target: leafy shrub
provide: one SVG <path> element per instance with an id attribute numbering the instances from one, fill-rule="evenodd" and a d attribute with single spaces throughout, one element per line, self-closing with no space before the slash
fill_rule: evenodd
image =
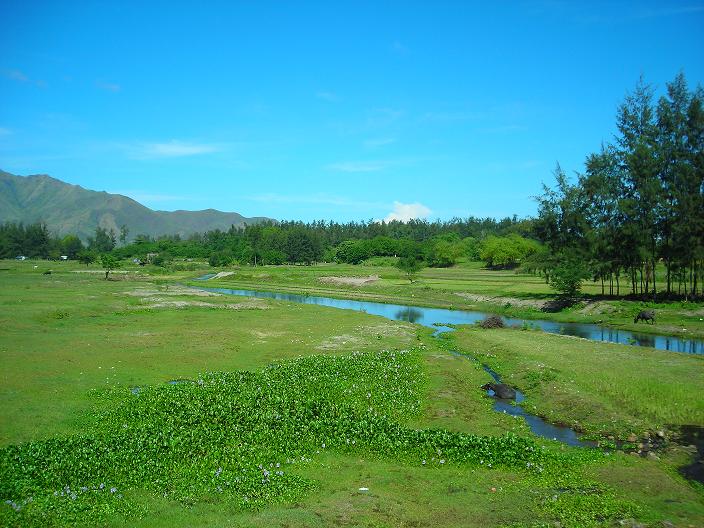
<path id="1" fill-rule="evenodd" d="M 402 425 L 419 414 L 425 380 L 419 351 L 385 351 L 336 357 L 318 356 L 272 365 L 260 372 L 209 373 L 191 382 L 142 388 L 135 395 L 126 388 L 100 393 L 112 407 L 96 416 L 95 430 L 85 433 L 0 448 L 0 517 L 0 525 L 39 526 L 79 522 L 91 525 L 101 524 L 105 517 L 116 512 L 129 516 L 137 513 L 122 494 L 132 489 L 142 489 L 186 503 L 220 500 L 242 508 L 256 507 L 284 500 L 294 500 L 311 487 L 311 483 L 291 473 L 291 466 L 308 460 L 321 449 L 378 454 L 430 465 L 465 463 L 502 465 L 539 473 L 547 455 L 531 440 L 509 434 L 499 437 L 485 437 L 437 429 L 419 430 Z"/>
<path id="2" fill-rule="evenodd" d="M 582 281 L 590 276 L 582 260 L 575 258 L 568 258 L 562 260 L 550 273 L 549 283 L 551 287 L 561 294 L 568 296 L 574 296 L 580 292 Z"/>
<path id="3" fill-rule="evenodd" d="M 486 262 L 487 267 L 501 267 L 505 268 L 514 267 L 521 263 L 525 259 L 539 251 L 541 247 L 539 243 L 533 240 L 527 239 L 516 234 L 512 234 L 505 237 L 488 236 L 483 242 L 480 252 L 480 258 Z"/>
<path id="4" fill-rule="evenodd" d="M 224 250 L 226 251 L 221 251 L 212 253 L 208 261 L 211 267 L 223 267 L 228 265 L 232 263 L 234 259 L 233 255 L 230 251 Z"/>

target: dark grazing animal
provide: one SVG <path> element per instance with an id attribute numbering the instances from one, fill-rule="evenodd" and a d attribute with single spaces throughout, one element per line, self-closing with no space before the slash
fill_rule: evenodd
<path id="1" fill-rule="evenodd" d="M 487 383 L 480 388 L 487 390 L 492 390 L 497 397 L 501 399 L 515 399 L 516 395 L 516 391 L 511 387 L 505 384 L 501 383 Z"/>
<path id="2" fill-rule="evenodd" d="M 655 322 L 655 310 L 643 310 L 638 313 L 634 319 L 634 323 L 637 323 L 642 320 L 647 322 L 650 321 L 653 325 Z"/>

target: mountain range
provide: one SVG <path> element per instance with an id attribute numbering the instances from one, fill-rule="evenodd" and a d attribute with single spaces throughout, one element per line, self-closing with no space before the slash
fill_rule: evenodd
<path id="1" fill-rule="evenodd" d="M 120 233 L 120 226 L 126 225 L 129 230 L 128 240 L 139 234 L 154 236 L 178 234 L 184 236 L 216 229 L 227 230 L 232 225 L 238 227 L 270 220 L 264 217 L 247 218 L 235 212 L 224 212 L 212 209 L 197 211 L 155 211 L 126 196 L 90 190 L 44 175 L 18 176 L 0 170 L 0 222 L 46 223 L 50 231 L 58 235 L 75 234 L 84 240 L 93 235 L 97 226 Z"/>

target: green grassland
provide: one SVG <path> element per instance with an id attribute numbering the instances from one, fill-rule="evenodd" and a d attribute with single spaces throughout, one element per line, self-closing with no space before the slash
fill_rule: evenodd
<path id="1" fill-rule="evenodd" d="M 522 420 L 492 411 L 492 401 L 478 387 L 490 379 L 475 361 L 449 353 L 452 348 L 488 363 L 526 393 L 526 403 L 554 421 L 578 421 L 582 429 L 602 435 L 636 433 L 704 422 L 701 404 L 701 358 L 516 330 L 463 329 L 442 339 L 431 338 L 431 330 L 360 313 L 267 300 L 203 295 L 179 285 L 200 272 L 127 269 L 105 282 L 97 267 L 88 269 L 68 263 L 0 262 L 0 279 L 0 357 L 3 363 L 0 423 L 0 524 L 10 526 L 449 526 L 610 526 L 630 518 L 654 527 L 667 520 L 678 526 L 704 525 L 704 489 L 680 477 L 676 469 L 690 454 L 675 446 L 664 447 L 658 460 L 565 446 L 534 437 Z M 412 298 L 419 305 L 462 301 L 453 291 L 480 291 L 462 285 L 486 272 L 469 267 L 446 271 L 458 277 L 434 279 L 424 274 L 412 285 L 386 267 L 381 281 L 358 289 L 321 284 L 320 275 L 369 275 L 369 267 L 317 266 L 237 270 L 237 275 L 207 286 L 241 283 L 261 288 L 338 292 L 335 296 L 372 296 L 397 302 Z M 519 281 L 505 273 L 502 294 L 518 296 Z"/>
<path id="2" fill-rule="evenodd" d="M 233 275 L 208 282 L 210 286 L 250 289 L 262 289 L 395 303 L 486 311 L 528 319 L 547 319 L 565 322 L 593 322 L 640 332 L 704 338 L 704 303 L 682 301 L 653 303 L 638 300 L 612 299 L 600 296 L 601 285 L 585 281 L 583 287 L 584 299 L 573 306 L 555 313 L 546 313 L 539 308 L 546 302 L 555 298 L 555 294 L 540 276 L 509 270 L 487 270 L 478 262 L 463 262 L 451 268 L 424 268 L 412 283 L 394 266 L 324 264 L 313 266 L 278 266 L 227 268 Z M 376 281 L 357 286 L 323 281 L 327 277 L 370 277 L 379 277 Z M 653 325 L 632 323 L 634 317 L 641 309 L 656 309 L 657 323 Z M 623 292 L 627 285 L 622 284 Z"/>

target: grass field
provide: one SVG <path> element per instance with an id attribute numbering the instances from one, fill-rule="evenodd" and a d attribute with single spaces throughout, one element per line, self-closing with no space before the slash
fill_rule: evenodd
<path id="1" fill-rule="evenodd" d="M 409 282 L 400 271 L 393 267 L 331 264 L 312 266 L 269 266 L 257 268 L 246 267 L 227 269 L 234 274 L 217 280 L 208 281 L 208 285 L 248 289 L 265 289 L 406 304 L 486 311 L 529 319 L 549 319 L 564 322 L 594 322 L 640 332 L 704 338 L 704 303 L 682 302 L 655 303 L 636 300 L 601 298 L 599 285 L 587 282 L 582 289 L 587 296 L 574 306 L 555 313 L 547 313 L 539 309 L 545 302 L 555 298 L 555 294 L 541 277 L 509 270 L 487 270 L 479 262 L 466 262 L 451 268 L 424 268 L 413 283 Z M 359 286 L 331 283 L 323 280 L 330 277 L 370 277 L 379 277 L 375 281 Z M 653 325 L 633 323 L 634 316 L 642 309 L 656 309 L 657 323 Z"/>
<path id="2" fill-rule="evenodd" d="M 0 263 L 0 275 L 0 356 L 2 360 L 0 482 L 1 525 L 210 526 L 555 526 L 609 526 L 630 518 L 654 527 L 667 520 L 678 526 L 704 526 L 704 489 L 681 478 L 676 469 L 692 454 L 674 445 L 660 451 L 660 460 L 571 448 L 533 437 L 523 421 L 492 411 L 492 401 L 478 388 L 490 378 L 475 362 L 448 353 L 452 347 L 488 363 L 526 393 L 526 402 L 540 414 L 599 434 L 620 436 L 663 428 L 670 434 L 681 424 L 704 425 L 701 401 L 702 358 L 514 330 L 484 331 L 464 328 L 442 340 L 430 337 L 430 330 L 359 313 L 273 301 L 203 295 L 178 285 L 198 271 L 151 275 L 144 270 L 128 270 L 108 281 L 71 263 Z M 319 275 L 369 275 L 368 268 L 322 267 L 241 270 L 230 282 L 320 290 L 438 303 L 464 280 L 457 278 L 431 288 L 392 277 L 359 289 L 321 285 Z M 506 277 L 505 294 L 519 295 Z M 451 273 L 482 274 L 469 268 Z M 192 380 L 171 386 L 169 380 Z"/>

